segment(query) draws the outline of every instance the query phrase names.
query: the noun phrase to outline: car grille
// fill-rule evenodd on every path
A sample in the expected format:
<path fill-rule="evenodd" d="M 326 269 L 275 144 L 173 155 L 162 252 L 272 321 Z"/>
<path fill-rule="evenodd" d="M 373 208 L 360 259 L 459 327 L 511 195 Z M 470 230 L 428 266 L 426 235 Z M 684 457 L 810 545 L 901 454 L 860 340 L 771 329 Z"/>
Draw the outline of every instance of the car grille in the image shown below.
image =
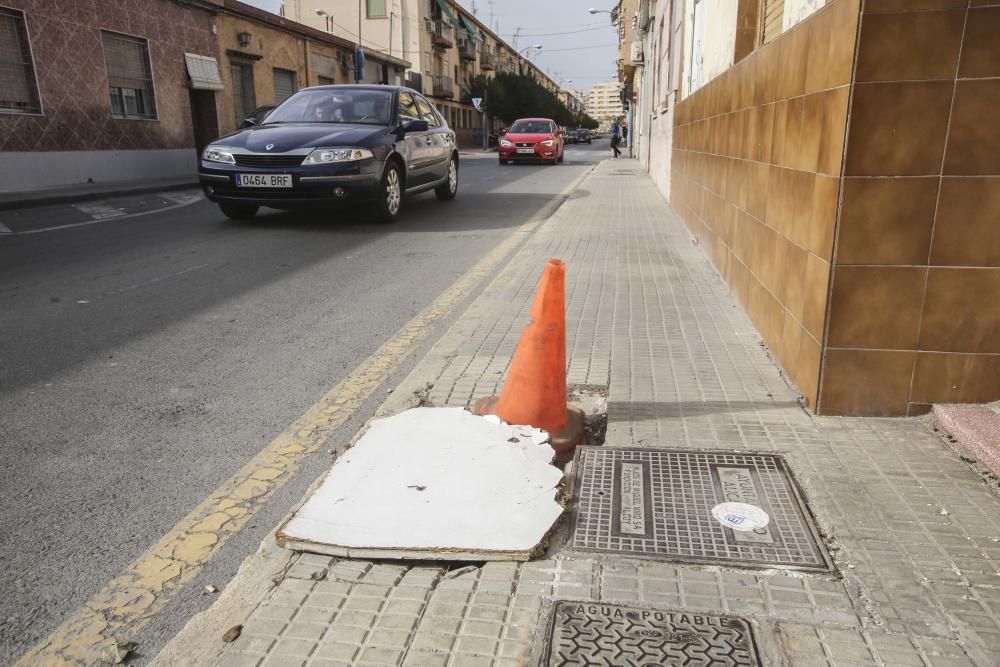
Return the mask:
<path fill-rule="evenodd" d="M 274 155 L 256 154 L 252 155 L 242 154 L 234 154 L 234 158 L 236 165 L 242 166 L 259 167 L 287 167 L 300 165 L 305 157 L 304 155 Z"/>
<path fill-rule="evenodd" d="M 525 148 L 534 147 L 535 145 L 534 143 L 526 142 L 518 142 L 514 144 L 516 145 L 514 146 L 519 147 Z"/>

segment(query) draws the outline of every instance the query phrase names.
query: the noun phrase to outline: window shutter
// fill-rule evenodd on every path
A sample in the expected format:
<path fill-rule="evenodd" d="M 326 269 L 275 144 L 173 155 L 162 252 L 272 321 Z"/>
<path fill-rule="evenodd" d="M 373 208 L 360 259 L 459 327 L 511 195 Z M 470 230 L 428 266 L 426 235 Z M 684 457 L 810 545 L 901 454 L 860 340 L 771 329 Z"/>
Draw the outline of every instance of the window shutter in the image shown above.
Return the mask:
<path fill-rule="evenodd" d="M 138 89 L 145 89 L 147 80 L 151 79 L 147 70 L 147 62 L 145 48 L 145 44 L 129 39 L 109 35 L 105 35 L 104 47 L 110 87 L 116 87 Z"/>
<path fill-rule="evenodd" d="M 764 10 L 762 14 L 763 27 L 762 34 L 763 37 L 762 42 L 765 44 L 773 41 L 776 37 L 782 33 L 784 6 L 785 0 L 764 0 Z"/>
<path fill-rule="evenodd" d="M 279 104 L 296 92 L 296 73 L 289 70 L 275 68 L 273 71 L 274 91 L 275 105 Z"/>

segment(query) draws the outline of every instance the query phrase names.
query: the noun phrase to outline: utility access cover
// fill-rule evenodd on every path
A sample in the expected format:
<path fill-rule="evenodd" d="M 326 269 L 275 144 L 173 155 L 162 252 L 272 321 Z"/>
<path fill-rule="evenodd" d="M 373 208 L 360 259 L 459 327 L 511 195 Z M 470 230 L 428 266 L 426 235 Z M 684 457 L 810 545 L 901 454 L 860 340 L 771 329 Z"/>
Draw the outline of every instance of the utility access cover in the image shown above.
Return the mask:
<path fill-rule="evenodd" d="M 772 454 L 613 447 L 579 447 L 577 451 L 574 518 L 569 548 L 579 551 L 613 553 L 619 555 L 679 562 L 769 567 L 815 571 L 830 571 L 829 559 L 783 458 Z"/>
<path fill-rule="evenodd" d="M 591 602 L 558 601 L 554 609 L 547 654 L 542 664 L 551 667 L 591 665 L 650 667 L 666 665 L 683 665 L 687 667 L 722 667 L 741 666 L 756 667 L 760 665 L 750 624 L 741 618 L 646 609 Z"/>

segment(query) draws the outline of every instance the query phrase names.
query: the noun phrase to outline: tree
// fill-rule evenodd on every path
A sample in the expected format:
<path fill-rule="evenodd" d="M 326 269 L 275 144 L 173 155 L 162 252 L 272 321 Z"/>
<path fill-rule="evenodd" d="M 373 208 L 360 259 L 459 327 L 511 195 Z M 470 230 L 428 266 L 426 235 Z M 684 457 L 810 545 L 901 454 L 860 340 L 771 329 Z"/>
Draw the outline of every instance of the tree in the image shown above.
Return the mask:
<path fill-rule="evenodd" d="M 559 99 L 557 95 L 543 86 L 531 76 L 511 73 L 497 73 L 491 80 L 482 75 L 471 78 L 463 87 L 462 100 L 470 104 L 473 97 L 485 98 L 489 114 L 508 124 L 521 117 L 543 117 L 552 118 L 558 125 L 572 125 L 579 119 Z"/>
<path fill-rule="evenodd" d="M 580 112 L 576 118 L 576 125 L 588 129 L 593 130 L 599 127 L 600 123 L 598 121 L 587 114 Z"/>

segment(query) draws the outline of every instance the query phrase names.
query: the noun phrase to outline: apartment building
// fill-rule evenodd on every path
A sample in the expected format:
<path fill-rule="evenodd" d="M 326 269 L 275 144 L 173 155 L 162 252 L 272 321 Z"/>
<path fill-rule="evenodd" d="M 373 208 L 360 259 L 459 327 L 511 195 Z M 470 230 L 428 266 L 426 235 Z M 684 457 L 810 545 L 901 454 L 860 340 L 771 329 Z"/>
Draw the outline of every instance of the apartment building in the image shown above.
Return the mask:
<path fill-rule="evenodd" d="M 559 100 L 574 114 L 586 112 L 586 103 L 584 95 L 580 91 L 565 89 L 561 89 L 558 93 Z"/>
<path fill-rule="evenodd" d="M 448 119 L 463 144 L 470 145 L 483 120 L 472 104 L 467 88 L 470 80 L 481 74 L 491 77 L 498 72 L 524 72 L 555 93 L 559 86 L 531 61 L 518 55 L 511 46 L 473 15 L 454 3 L 446 0 L 356 0 L 284 0 L 281 12 L 284 17 L 347 39 L 360 42 L 365 48 L 388 55 L 397 56 L 411 63 L 402 82 L 420 91 L 431 100 Z"/>
<path fill-rule="evenodd" d="M 218 117 L 220 133 L 232 132 L 255 107 L 278 104 L 300 88 L 316 85 L 353 83 L 355 75 L 353 64 L 355 42 L 308 26 L 234 0 L 215 0 L 218 52 L 224 93 L 220 96 Z M 409 61 L 377 51 L 366 45 L 362 48 L 366 54 L 361 83 L 402 83 Z"/>
<path fill-rule="evenodd" d="M 586 98 L 587 113 L 600 123 L 600 130 L 607 130 L 614 118 L 620 118 L 624 116 L 626 111 L 621 102 L 621 84 L 617 81 L 610 81 L 597 84 L 588 91 Z"/>

